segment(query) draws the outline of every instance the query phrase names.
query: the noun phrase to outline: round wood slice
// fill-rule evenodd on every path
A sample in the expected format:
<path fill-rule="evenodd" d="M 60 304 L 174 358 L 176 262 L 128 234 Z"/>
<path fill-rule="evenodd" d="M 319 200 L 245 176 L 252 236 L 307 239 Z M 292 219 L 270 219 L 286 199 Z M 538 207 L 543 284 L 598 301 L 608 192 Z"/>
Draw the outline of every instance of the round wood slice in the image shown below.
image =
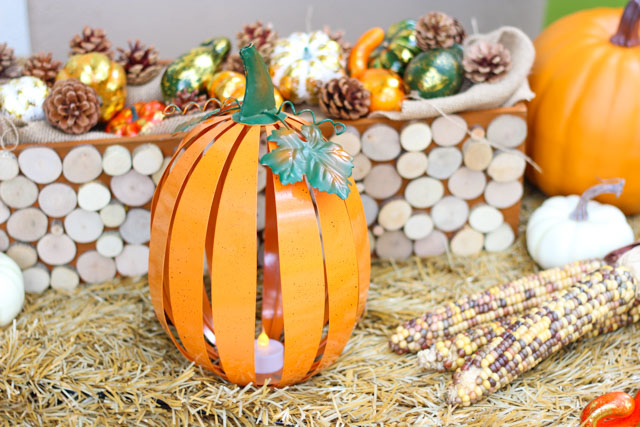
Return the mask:
<path fill-rule="evenodd" d="M 457 115 L 440 116 L 434 120 L 431 127 L 434 142 L 439 145 L 445 147 L 453 146 L 458 144 L 466 137 L 468 128 L 466 121 L 461 117 Z"/>
<path fill-rule="evenodd" d="M 69 181 L 73 183 L 85 183 L 95 180 L 102 172 L 102 158 L 99 152 L 95 147 L 88 145 L 84 145 L 73 148 L 65 157 L 62 164 L 64 177 Z"/>
<path fill-rule="evenodd" d="M 414 242 L 414 249 L 415 255 L 421 257 L 437 256 L 446 252 L 448 247 L 448 240 L 446 235 L 440 231 L 434 229 L 428 236 Z"/>
<path fill-rule="evenodd" d="M 373 254 L 375 247 L 375 238 L 371 230 L 368 230 L 368 238 L 370 250 L 370 253 Z"/>
<path fill-rule="evenodd" d="M 376 199 L 385 199 L 397 193 L 400 189 L 402 185 L 402 179 L 395 169 L 395 167 L 389 164 L 381 164 L 373 167 L 364 180 L 365 192 L 372 197 Z"/>
<path fill-rule="evenodd" d="M 22 151 L 18 158 L 20 168 L 23 174 L 34 182 L 41 184 L 46 184 L 54 181 L 62 174 L 62 163 L 58 154 L 52 149 L 48 147 L 31 147 Z"/>
<path fill-rule="evenodd" d="M 1 201 L 0 202 L 0 224 L 4 223 L 9 218 L 10 214 L 10 210 L 6 205 L 6 204 Z"/>
<path fill-rule="evenodd" d="M 106 227 L 114 228 L 118 227 L 123 224 L 126 218 L 126 211 L 123 205 L 116 201 L 112 201 L 106 206 L 100 210 L 100 217 L 102 221 Z"/>
<path fill-rule="evenodd" d="M 64 227 L 68 235 L 77 243 L 86 243 L 93 242 L 99 238 L 103 231 L 104 225 L 99 215 L 97 212 L 82 210 L 84 209 L 74 209 L 64 220 Z"/>
<path fill-rule="evenodd" d="M 446 196 L 433 206 L 431 210 L 431 216 L 435 226 L 439 229 L 446 232 L 457 230 L 465 224 L 469 214 L 469 206 L 465 201 L 453 196 Z"/>
<path fill-rule="evenodd" d="M 365 186 L 363 182 L 356 182 L 356 187 L 359 193 L 364 193 L 365 189 Z"/>
<path fill-rule="evenodd" d="M 341 146 L 347 153 L 353 157 L 360 153 L 361 149 L 361 144 L 360 137 L 358 133 L 350 132 L 345 131 L 345 132 L 339 135 L 334 135 L 330 140 L 335 143 Z"/>
<path fill-rule="evenodd" d="M 32 205 L 38 199 L 38 187 L 34 182 L 23 176 L 20 175 L 0 183 L 0 196 L 5 204 L 10 207 L 16 209 L 25 208 Z"/>
<path fill-rule="evenodd" d="M 422 175 L 426 172 L 428 164 L 428 159 L 426 153 L 419 151 L 414 152 L 407 152 L 402 154 L 398 159 L 396 163 L 396 167 L 401 177 L 408 179 L 413 179 Z"/>
<path fill-rule="evenodd" d="M 393 127 L 383 124 L 375 124 L 367 129 L 362 136 L 362 152 L 373 161 L 387 161 L 395 159 L 401 152 L 400 142 L 398 133 Z"/>
<path fill-rule="evenodd" d="M 124 175 L 113 177 L 110 184 L 113 195 L 121 202 L 126 205 L 136 207 L 145 205 L 152 199 L 155 188 L 155 185 L 150 177 L 141 174 L 134 170 L 131 170 Z"/>
<path fill-rule="evenodd" d="M 150 225 L 151 215 L 149 209 L 133 208 L 127 212 L 126 218 L 120 229 L 120 233 L 124 241 L 127 243 L 136 245 L 146 243 L 150 240 Z"/>
<path fill-rule="evenodd" d="M 354 180 L 359 181 L 365 178 L 370 172 L 372 168 L 372 164 L 368 157 L 364 154 L 360 153 L 353 158 L 353 164 L 354 166 L 352 170 L 352 176 Z"/>
<path fill-rule="evenodd" d="M 122 276 L 129 277 L 135 277 L 147 274 L 148 268 L 149 248 L 145 245 L 126 245 L 120 255 L 115 258 L 117 270 Z"/>
<path fill-rule="evenodd" d="M 47 233 L 48 219 L 46 216 L 40 209 L 31 207 L 29 208 L 21 209 L 16 211 L 12 214 L 7 222 L 7 232 L 13 239 L 25 242 L 33 242 L 38 240 Z"/>
<path fill-rule="evenodd" d="M 433 230 L 433 222 L 428 214 L 424 213 L 420 213 L 410 217 L 404 227 L 404 232 L 407 237 L 412 240 L 419 240 L 424 238 L 428 236 Z"/>
<path fill-rule="evenodd" d="M 482 233 L 487 233 L 497 229 L 504 221 L 503 213 L 494 207 L 484 204 L 480 204 L 473 207 L 469 216 L 469 223 L 472 228 Z"/>
<path fill-rule="evenodd" d="M 124 244 L 123 240 L 120 235 L 117 231 L 107 231 L 102 234 L 98 239 L 96 243 L 96 250 L 102 255 L 106 257 L 114 257 L 120 254 L 124 248 Z"/>
<path fill-rule="evenodd" d="M 169 164 L 171 160 L 171 157 L 165 157 L 162 164 L 161 168 L 157 171 L 151 175 L 153 181 L 156 186 L 157 186 L 164 173 L 165 170 Z M 258 181 L 258 185 L 260 185 L 260 173 L 258 173 L 259 180 Z M 261 166 L 263 168 L 265 168 L 261 165 L 259 165 L 259 170 Z M 266 185 L 266 175 L 265 177 L 265 187 Z M 257 191 L 261 191 L 260 187 Z"/>
<path fill-rule="evenodd" d="M 80 208 L 91 211 L 98 211 L 108 205 L 111 199 L 111 193 L 108 187 L 98 181 L 88 183 L 84 184 L 78 189 L 77 202 Z"/>
<path fill-rule="evenodd" d="M 462 199 L 468 200 L 472 200 L 482 195 L 486 185 L 486 177 L 484 173 L 479 171 L 475 171 L 463 166 L 455 172 L 453 174 L 448 181 L 448 187 L 451 194 Z"/>
<path fill-rule="evenodd" d="M 432 206 L 438 202 L 443 197 L 444 191 L 444 187 L 441 181 L 428 177 L 422 177 L 411 181 L 406 185 L 404 196 L 407 201 L 415 208 L 427 208 Z"/>
<path fill-rule="evenodd" d="M 500 152 L 493 158 L 487 169 L 487 173 L 494 181 L 501 182 L 513 181 L 519 179 L 524 173 L 526 165 L 526 162 L 523 156 L 514 152 Z"/>
<path fill-rule="evenodd" d="M 28 268 L 23 271 L 24 286 L 25 292 L 39 294 L 44 292 L 50 286 L 50 273 L 47 267 L 42 264 L 37 264 L 32 267 Z"/>
<path fill-rule="evenodd" d="M 113 279 L 116 274 L 116 265 L 113 259 L 103 256 L 93 249 L 84 253 L 79 256 L 76 263 L 76 268 L 79 275 L 82 280 L 87 283 L 102 283 Z"/>
<path fill-rule="evenodd" d="M 112 145 L 107 147 L 102 158 L 102 168 L 105 174 L 112 176 L 117 176 L 122 175 L 130 170 L 132 166 L 132 160 L 131 155 L 128 149 L 121 145 Z"/>
<path fill-rule="evenodd" d="M 451 252 L 459 256 L 468 256 L 477 254 L 482 250 L 484 242 L 484 235 L 481 233 L 467 226 L 455 234 L 451 240 L 450 243 Z"/>
<path fill-rule="evenodd" d="M 506 223 L 504 223 L 498 227 L 498 228 L 491 232 L 486 235 L 484 245 L 485 249 L 490 252 L 497 252 L 505 250 L 509 248 L 513 243 L 515 239 L 514 233 L 510 225 Z"/>
<path fill-rule="evenodd" d="M 63 265 L 71 262 L 76 257 L 76 246 L 72 239 L 65 234 L 58 234 L 48 233 L 37 243 L 37 251 L 40 259 L 44 262 L 50 265 Z"/>
<path fill-rule="evenodd" d="M 162 166 L 164 159 L 161 149 L 157 145 L 150 143 L 138 146 L 134 150 L 132 156 L 132 163 L 133 169 L 143 175 L 151 175 L 159 170 Z"/>
<path fill-rule="evenodd" d="M 514 148 L 520 145 L 525 141 L 527 134 L 527 124 L 525 120 L 517 116 L 507 114 L 503 114 L 492 120 L 487 129 L 487 138 L 490 142 L 503 147 Z"/>
<path fill-rule="evenodd" d="M 33 245 L 27 243 L 15 242 L 6 250 L 6 254 L 23 270 L 30 267 L 34 266 L 37 262 L 38 257 L 36 249 Z"/>
<path fill-rule="evenodd" d="M 266 199 L 264 194 L 258 194 L 257 199 L 257 230 L 260 231 L 264 230 L 265 226 L 266 208 Z"/>
<path fill-rule="evenodd" d="M 378 237 L 385 233 L 385 231 L 383 227 L 378 224 L 377 224 L 372 227 L 372 234 L 377 237 Z"/>
<path fill-rule="evenodd" d="M 378 203 L 374 199 L 369 196 L 365 194 L 361 194 L 361 200 L 364 210 L 366 221 L 368 226 L 370 226 L 376 222 L 378 216 L 379 208 Z"/>
<path fill-rule="evenodd" d="M 259 193 L 263 191 L 266 187 L 267 181 L 267 169 L 262 165 L 258 165 L 257 176 L 257 192 Z M 154 181 L 157 186 L 157 182 Z"/>
<path fill-rule="evenodd" d="M 0 230 L 0 252 L 6 252 L 9 247 L 10 243 L 10 241 L 9 237 L 5 231 L 4 230 Z"/>
<path fill-rule="evenodd" d="M 484 195 L 485 201 L 489 204 L 499 209 L 507 208 L 517 203 L 523 197 L 523 186 L 521 182 L 517 181 L 502 182 L 490 181 L 486 187 Z"/>
<path fill-rule="evenodd" d="M 481 125 L 476 124 L 470 127 L 470 136 L 472 140 L 479 141 L 484 140 L 486 136 L 486 133 L 484 129 Z"/>
<path fill-rule="evenodd" d="M 57 266 L 52 269 L 51 274 L 51 287 L 55 289 L 69 292 L 75 289 L 79 285 L 80 279 L 79 275 L 73 267 L 69 266 Z"/>
<path fill-rule="evenodd" d="M 411 256 L 413 248 L 412 242 L 406 236 L 402 231 L 387 231 L 376 239 L 376 244 L 375 251 L 379 257 L 385 259 L 404 260 Z"/>
<path fill-rule="evenodd" d="M 462 162 L 462 152 L 456 147 L 438 147 L 431 150 L 428 156 L 428 161 L 427 174 L 432 177 L 438 179 L 447 179 L 459 168 Z"/>
<path fill-rule="evenodd" d="M 380 210 L 378 217 L 378 223 L 388 231 L 394 231 L 399 230 L 404 227 L 411 215 L 412 209 L 409 203 L 403 199 L 396 199 L 384 204 Z"/>
<path fill-rule="evenodd" d="M 416 152 L 425 150 L 430 145 L 432 138 L 432 134 L 431 129 L 427 123 L 423 122 L 413 122 L 406 125 L 402 130 L 400 134 L 400 141 L 403 148 L 408 152 L 414 151 Z"/>
<path fill-rule="evenodd" d="M 468 144 L 465 143 L 463 158 L 465 166 L 472 170 L 479 171 L 483 171 L 488 167 L 492 160 L 493 156 L 493 151 L 491 147 L 487 142 L 481 141 L 474 141 L 470 139 Z"/>
<path fill-rule="evenodd" d="M 17 176 L 19 172 L 19 165 L 18 160 L 14 153 L 6 150 L 0 150 L 0 179 L 2 181 L 11 179 Z"/>
<path fill-rule="evenodd" d="M 38 199 L 39 206 L 47 216 L 54 218 L 64 217 L 77 207 L 77 198 L 76 193 L 72 187 L 67 184 L 61 183 L 53 183 L 44 187 L 40 192 Z"/>

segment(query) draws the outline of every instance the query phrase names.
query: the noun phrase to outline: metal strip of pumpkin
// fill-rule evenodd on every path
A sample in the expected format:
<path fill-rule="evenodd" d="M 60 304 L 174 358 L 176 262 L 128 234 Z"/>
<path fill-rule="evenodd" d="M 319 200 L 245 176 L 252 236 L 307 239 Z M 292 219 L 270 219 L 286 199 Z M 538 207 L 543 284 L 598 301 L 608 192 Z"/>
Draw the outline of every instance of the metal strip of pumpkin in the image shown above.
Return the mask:
<path fill-rule="evenodd" d="M 307 375 L 313 363 L 321 338 L 324 316 L 325 282 L 322 250 L 315 211 L 306 183 L 300 182 L 286 186 L 282 185 L 277 175 L 271 174 L 274 186 L 281 287 L 285 337 L 284 366 L 281 380 L 278 385 L 284 386 L 300 381 Z M 275 142 L 268 142 L 269 152 L 277 148 Z M 304 236 L 303 242 L 299 236 Z"/>
<path fill-rule="evenodd" d="M 260 127 L 245 127 L 246 134 L 242 134 L 237 142 L 226 172 L 221 179 L 209 220 L 208 238 L 212 236 L 211 249 L 207 243 L 207 254 L 209 258 L 212 309 L 216 340 L 221 363 L 224 367 L 230 381 L 239 384 L 256 383 L 254 360 L 254 343 L 256 316 L 256 290 L 257 262 L 246 262 L 254 259 L 257 253 L 256 231 L 257 227 L 257 174 Z M 234 282 L 234 292 L 229 292 L 224 283 L 233 277 Z"/>
<path fill-rule="evenodd" d="M 205 252 L 205 241 L 211 207 L 223 166 L 240 134 L 243 126 L 233 126 L 213 143 L 194 168 L 179 197 L 174 215 L 173 227 L 170 232 L 170 241 L 168 263 L 169 290 L 174 318 L 174 324 L 185 347 L 196 361 L 209 369 L 213 367 L 207 352 L 207 345 L 201 328 L 193 328 L 193 325 L 202 323 L 203 316 L 202 307 L 202 269 Z M 219 353 L 224 349 L 218 346 Z"/>
<path fill-rule="evenodd" d="M 173 315 L 169 297 L 169 287 L 166 260 L 168 256 L 166 252 L 169 233 L 172 227 L 174 209 L 185 178 L 201 155 L 202 151 L 207 144 L 230 127 L 233 123 L 220 124 L 221 118 L 212 126 L 202 126 L 207 128 L 204 133 L 197 132 L 198 142 L 188 147 L 183 155 L 179 155 L 181 150 L 177 150 L 158 185 L 152 206 L 152 216 L 151 233 L 153 237 L 150 242 L 149 281 L 151 300 L 158 319 L 171 339 L 184 356 L 190 360 L 194 360 L 178 341 L 167 324 L 167 316 L 173 323 Z M 214 373 L 222 373 L 221 369 L 215 365 Z M 169 173 L 173 165 L 173 170 Z"/>

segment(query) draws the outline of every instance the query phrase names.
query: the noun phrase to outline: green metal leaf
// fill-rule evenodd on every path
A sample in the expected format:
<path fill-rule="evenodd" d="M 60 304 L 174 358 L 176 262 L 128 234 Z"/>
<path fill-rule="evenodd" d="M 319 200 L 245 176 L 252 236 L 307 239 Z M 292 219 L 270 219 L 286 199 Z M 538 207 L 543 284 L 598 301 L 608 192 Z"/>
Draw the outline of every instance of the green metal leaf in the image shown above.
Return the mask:
<path fill-rule="evenodd" d="M 261 158 L 261 164 L 270 167 L 273 173 L 277 174 L 284 185 L 301 181 L 304 174 L 310 186 L 318 190 L 338 195 L 341 199 L 346 199 L 350 192 L 348 179 L 352 173 L 353 165 L 351 157 L 338 145 L 324 139 L 319 128 L 314 125 L 304 125 L 301 131 L 304 140 L 294 130 L 274 130 L 267 140 L 278 143 L 278 147 Z"/>

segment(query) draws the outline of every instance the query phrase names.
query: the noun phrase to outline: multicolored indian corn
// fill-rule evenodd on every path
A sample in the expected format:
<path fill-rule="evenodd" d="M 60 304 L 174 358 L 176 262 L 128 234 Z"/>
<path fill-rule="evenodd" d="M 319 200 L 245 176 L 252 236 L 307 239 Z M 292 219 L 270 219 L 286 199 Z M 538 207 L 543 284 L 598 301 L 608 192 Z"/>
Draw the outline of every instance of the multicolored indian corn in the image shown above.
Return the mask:
<path fill-rule="evenodd" d="M 604 265 L 603 260 L 586 260 L 547 270 L 498 286 L 493 287 L 481 292 L 441 306 L 417 318 L 412 319 L 397 327 L 389 342 L 390 348 L 398 354 L 411 352 L 415 353 L 432 345 L 441 338 L 451 336 L 478 325 L 511 315 L 522 313 L 531 308 L 539 305 L 553 293 L 571 287 L 585 274 L 593 271 Z"/>
<path fill-rule="evenodd" d="M 613 267 L 606 265 L 586 276 L 573 286 L 560 292 L 548 301 L 519 317 L 502 333 L 468 359 L 464 363 L 453 375 L 453 383 L 448 389 L 446 398 L 449 404 L 466 406 L 478 401 L 508 384 L 520 375 L 534 367 L 550 355 L 582 337 L 589 335 L 608 319 L 628 313 L 635 303 L 635 299 L 638 294 L 638 284 L 630 270 L 625 267 Z"/>

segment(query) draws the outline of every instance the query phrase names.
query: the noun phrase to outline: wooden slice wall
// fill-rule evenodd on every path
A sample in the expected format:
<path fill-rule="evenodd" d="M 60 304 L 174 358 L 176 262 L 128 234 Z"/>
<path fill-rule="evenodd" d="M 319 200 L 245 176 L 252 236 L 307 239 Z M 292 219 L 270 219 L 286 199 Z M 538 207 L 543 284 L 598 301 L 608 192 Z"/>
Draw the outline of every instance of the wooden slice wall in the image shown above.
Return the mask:
<path fill-rule="evenodd" d="M 332 126 L 323 125 L 323 134 L 340 145 L 354 157 L 354 177 L 360 190 L 370 231 L 371 247 L 375 255 L 385 258 L 403 259 L 411 255 L 428 256 L 441 254 L 448 249 L 456 255 L 465 256 L 476 254 L 482 250 L 501 251 L 510 247 L 516 236 L 523 190 L 524 157 L 513 151 L 524 152 L 524 142 L 526 135 L 526 108 L 523 103 L 513 107 L 467 112 L 433 119 L 402 122 L 380 119 L 365 119 L 344 122 L 347 127 L 345 134 L 334 136 Z M 501 150 L 487 140 L 505 148 Z"/>
<path fill-rule="evenodd" d="M 82 282 L 103 282 L 118 276 L 137 276 L 146 274 L 148 269 L 148 245 L 150 233 L 150 203 L 156 184 L 170 157 L 180 142 L 180 136 L 156 135 L 92 141 L 29 145 L 20 146 L 12 153 L 3 154 L 4 173 L 0 177 L 0 249 L 14 259 L 23 270 L 26 292 L 42 292 L 50 286 L 69 291 Z"/>

